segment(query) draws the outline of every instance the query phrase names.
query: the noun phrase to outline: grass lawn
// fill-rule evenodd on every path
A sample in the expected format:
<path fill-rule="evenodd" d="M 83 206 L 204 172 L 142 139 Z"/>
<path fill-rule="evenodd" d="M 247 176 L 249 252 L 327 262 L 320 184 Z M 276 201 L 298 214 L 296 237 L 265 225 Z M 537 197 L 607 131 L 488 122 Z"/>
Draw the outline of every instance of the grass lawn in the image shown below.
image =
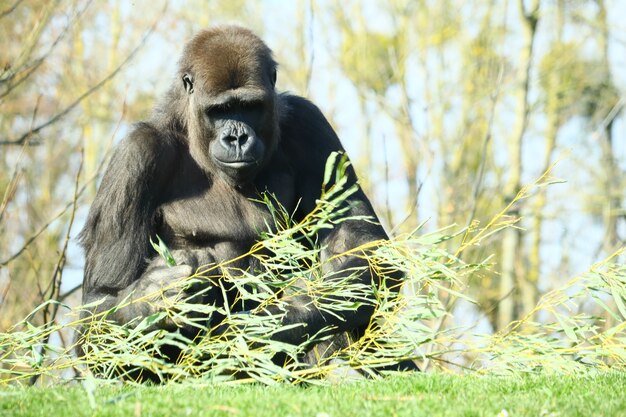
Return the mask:
<path fill-rule="evenodd" d="M 236 387 L 180 385 L 160 386 L 103 386 L 96 388 L 91 397 L 84 388 L 78 385 L 49 388 L 0 388 L 0 416 L 49 416 L 112 416 L 310 416 L 314 417 L 341 416 L 551 416 L 626 416 L 626 373 L 612 373 L 588 377 L 548 376 L 506 377 L 487 377 L 422 374 L 390 377 L 382 381 L 367 381 L 326 387 L 279 386 L 273 387 L 250 385 Z"/>

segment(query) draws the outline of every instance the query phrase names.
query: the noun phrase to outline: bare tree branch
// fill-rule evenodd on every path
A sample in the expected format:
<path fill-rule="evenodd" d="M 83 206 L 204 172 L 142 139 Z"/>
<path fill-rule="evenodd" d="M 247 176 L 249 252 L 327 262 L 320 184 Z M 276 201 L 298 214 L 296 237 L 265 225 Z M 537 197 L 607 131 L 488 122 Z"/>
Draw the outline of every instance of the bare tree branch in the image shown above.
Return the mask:
<path fill-rule="evenodd" d="M 30 62 L 25 64 L 20 68 L 12 72 L 9 76 L 0 79 L 0 84 L 10 83 L 13 80 L 19 75 L 24 74 L 17 81 L 7 86 L 5 90 L 0 95 L 0 100 L 9 94 L 17 87 L 30 78 L 31 75 L 44 63 L 60 42 L 65 36 L 73 25 L 80 20 L 93 1 L 94 0 L 89 0 L 85 7 L 74 15 L 58 36 L 57 36 L 48 49 L 42 56 Z"/>
<path fill-rule="evenodd" d="M 17 159 L 14 170 L 2 200 L 0 204 L 0 222 L 9 203 L 14 196 L 21 176 L 21 171 L 19 170 L 20 164 L 24 154 L 24 150 L 26 146 L 31 142 L 26 140 L 20 153 Z M 31 127 L 32 127 L 36 118 L 40 103 L 42 95 L 39 95 L 37 99 L 31 120 Z"/>
<path fill-rule="evenodd" d="M 118 67 L 107 76 L 82 94 L 67 107 L 63 110 L 50 118 L 49 120 L 26 132 L 17 139 L 11 140 L 0 141 L 0 145 L 22 145 L 27 138 L 32 135 L 37 133 L 55 123 L 69 113 L 85 99 L 103 86 L 117 75 L 132 59 L 145 44 L 147 40 L 153 33 L 160 19 L 157 19 L 143 36 L 140 42 L 131 52 Z"/>
<path fill-rule="evenodd" d="M 70 296 L 82 288 L 82 281 L 81 283 L 76 285 L 58 296 L 58 300 L 59 302 L 63 302 Z"/>
<path fill-rule="evenodd" d="M 469 217 L 466 223 L 466 227 L 470 227 L 475 217 L 478 204 L 478 200 L 480 196 L 487 156 L 487 149 L 492 137 L 492 132 L 497 103 L 499 98 L 502 85 L 502 81 L 504 72 L 504 68 L 501 64 L 495 87 L 496 87 L 490 96 L 491 104 L 487 127 L 483 141 L 481 151 L 481 158 L 477 177 L 472 192 L 472 204 Z"/>
<path fill-rule="evenodd" d="M 74 202 L 73 200 L 67 204 L 50 220 L 25 242 L 23 246 L 15 253 L 5 260 L 0 262 L 0 267 L 4 267 L 17 258 L 42 234 L 49 228 L 49 226 L 65 214 L 67 210 L 73 206 Z M 80 198 L 90 184 L 97 179 L 101 173 L 108 158 L 108 151 L 107 153 L 96 169 L 95 174 L 84 183 L 78 192 L 76 198 Z M 120 126 L 126 112 L 126 102 L 124 102 L 121 115 L 117 125 L 112 135 L 112 139 L 115 136 Z"/>
<path fill-rule="evenodd" d="M 13 12 L 23 1 L 24 0 L 16 0 L 13 4 L 6 9 L 1 12 L 0 13 L 0 19 L 1 19 L 7 16 Z"/>
<path fill-rule="evenodd" d="M 49 295 L 42 301 L 58 301 L 60 289 L 62 283 L 63 273 L 67 258 L 67 252 L 72 228 L 74 224 L 75 216 L 78 206 L 80 176 L 83 168 L 84 158 L 84 151 L 82 148 L 80 152 L 81 157 L 79 166 L 75 177 L 74 192 L 72 203 L 72 209 L 67 229 L 65 234 L 63 247 L 53 273 L 51 281 L 48 287 Z M 52 326 L 55 322 L 59 309 L 60 303 L 47 303 L 42 312 L 43 316 L 43 321 L 45 326 Z M 52 333 L 48 333 L 44 339 L 39 353 L 43 356 L 45 353 L 43 346 L 47 345 Z M 34 385 L 41 374 L 37 373 L 30 378 L 30 385 Z"/>

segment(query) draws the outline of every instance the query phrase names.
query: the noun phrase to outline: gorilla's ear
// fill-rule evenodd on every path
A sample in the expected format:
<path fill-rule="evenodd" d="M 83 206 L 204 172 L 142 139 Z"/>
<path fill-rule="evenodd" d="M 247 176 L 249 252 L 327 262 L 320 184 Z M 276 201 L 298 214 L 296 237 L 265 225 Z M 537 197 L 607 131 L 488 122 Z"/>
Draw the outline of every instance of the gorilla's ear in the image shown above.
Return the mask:
<path fill-rule="evenodd" d="M 188 94 L 192 94 L 194 90 L 193 85 L 193 80 L 191 75 L 187 73 L 185 73 L 182 78 L 183 83 L 186 90 Z"/>
<path fill-rule="evenodd" d="M 273 68 L 271 76 L 271 82 L 273 87 L 277 86 L 276 85 L 277 77 L 277 72 L 276 68 Z"/>

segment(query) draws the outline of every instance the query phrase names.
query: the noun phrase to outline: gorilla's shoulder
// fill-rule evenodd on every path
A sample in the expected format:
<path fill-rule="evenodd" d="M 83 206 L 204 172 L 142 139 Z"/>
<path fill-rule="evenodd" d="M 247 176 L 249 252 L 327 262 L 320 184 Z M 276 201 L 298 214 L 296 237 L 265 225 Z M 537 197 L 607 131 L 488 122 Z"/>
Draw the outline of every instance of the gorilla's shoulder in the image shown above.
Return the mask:
<path fill-rule="evenodd" d="M 279 109 L 281 128 L 283 124 L 290 124 L 294 123 L 299 124 L 306 124 L 313 125 L 328 124 L 320 109 L 312 102 L 306 98 L 288 93 L 281 93 L 279 96 Z"/>
<path fill-rule="evenodd" d="M 303 97 L 286 93 L 284 93 L 279 96 L 280 107 L 280 122 L 281 140 L 290 142 L 295 140 L 300 146 L 313 145 L 319 149 L 328 147 L 335 151 L 342 148 L 335 132 L 321 111 L 314 103 Z"/>
<path fill-rule="evenodd" d="M 176 138 L 177 132 L 161 129 L 152 123 L 148 122 L 139 122 L 133 124 L 125 138 L 119 144 L 118 148 L 124 148 L 127 152 L 131 152 L 137 155 L 150 156 L 163 153 L 172 153 L 176 151 L 179 146 L 180 141 Z"/>
<path fill-rule="evenodd" d="M 285 117 L 292 117 L 299 114 L 304 111 L 305 112 L 317 112 L 321 114 L 321 112 L 318 107 L 309 100 L 301 96 L 295 95 L 287 92 L 279 94 L 279 99 L 282 106 L 281 111 L 281 115 Z"/>

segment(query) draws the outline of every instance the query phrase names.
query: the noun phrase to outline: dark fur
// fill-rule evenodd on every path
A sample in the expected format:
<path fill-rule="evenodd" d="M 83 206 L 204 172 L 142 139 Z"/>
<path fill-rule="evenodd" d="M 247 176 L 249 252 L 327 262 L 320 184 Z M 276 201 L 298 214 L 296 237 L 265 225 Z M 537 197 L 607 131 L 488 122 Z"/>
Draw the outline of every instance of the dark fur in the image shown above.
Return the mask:
<path fill-rule="evenodd" d="M 286 209 L 300 220 L 313 209 L 320 194 L 325 163 L 331 152 L 344 150 L 335 133 L 317 107 L 304 98 L 274 92 L 276 65 L 267 46 L 253 32 L 237 27 L 221 27 L 199 33 L 185 46 L 177 79 L 156 109 L 150 121 L 137 124 L 117 148 L 107 169 L 81 235 L 86 254 L 83 302 L 88 303 L 106 297 L 100 311 L 113 307 L 130 294 L 139 297 L 176 278 L 188 276 L 197 267 L 208 262 L 232 259 L 248 251 L 271 218 L 263 205 L 250 201 L 266 190 L 274 193 Z M 342 320 L 313 308 L 306 296 L 290 298 L 284 324 L 301 323 L 305 325 L 277 334 L 275 338 L 296 345 L 325 326 L 334 325 L 337 333 L 362 329 L 367 325 L 373 311 L 372 304 L 343 314 Z M 365 243 L 388 238 L 381 226 L 368 222 L 348 221 L 319 237 L 325 259 Z M 244 174 L 218 166 L 213 157 L 216 152 L 247 155 L 256 158 L 255 164 Z M 166 269 L 148 242 L 157 233 L 182 260 L 183 266 Z M 121 323 L 155 312 L 146 304 L 137 303 L 118 311 L 113 318 Z M 376 216 L 367 197 L 360 191 L 350 198 L 350 215 Z M 220 136 L 231 140 L 240 133 L 257 138 L 244 143 L 251 151 L 216 146 Z M 365 264 L 361 258 L 343 256 L 325 264 L 335 272 Z M 244 258 L 236 266 L 249 269 L 253 260 Z M 372 272 L 360 277 L 366 283 L 372 282 Z M 223 104 L 237 99 L 234 109 Z M 350 182 L 357 181 L 354 173 L 349 171 Z M 248 101 L 256 103 L 249 110 Z"/>

